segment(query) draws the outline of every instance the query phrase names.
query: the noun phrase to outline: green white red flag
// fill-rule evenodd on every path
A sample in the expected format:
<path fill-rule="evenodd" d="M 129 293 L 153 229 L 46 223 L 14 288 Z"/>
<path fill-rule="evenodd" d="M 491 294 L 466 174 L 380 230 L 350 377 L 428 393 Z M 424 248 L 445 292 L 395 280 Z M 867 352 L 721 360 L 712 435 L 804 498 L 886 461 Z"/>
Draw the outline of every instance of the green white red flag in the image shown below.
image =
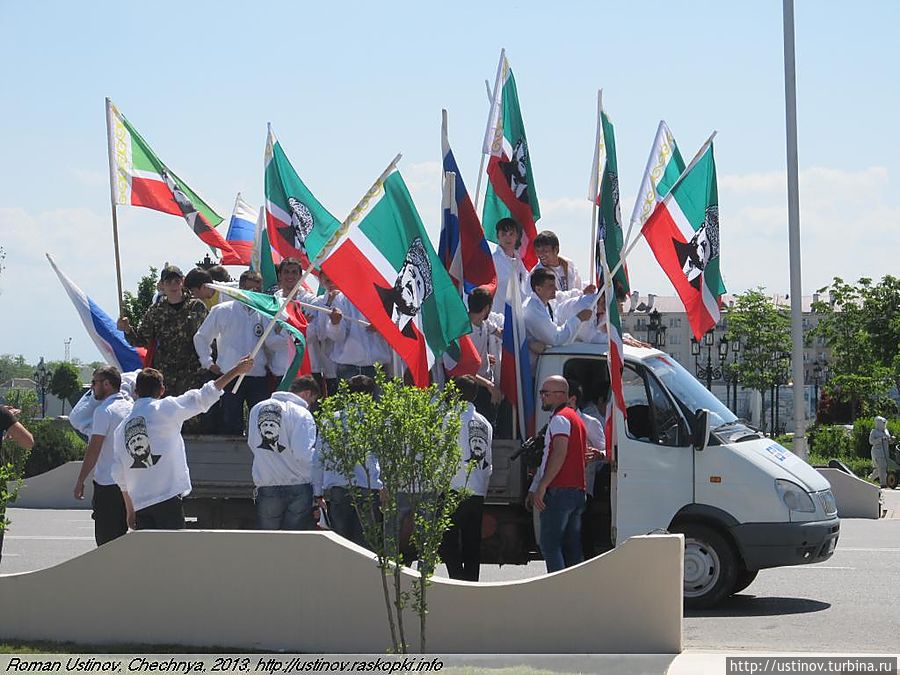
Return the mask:
<path fill-rule="evenodd" d="M 658 261 L 674 286 L 685 307 L 694 337 L 698 340 L 720 320 L 720 297 L 726 290 L 720 273 L 720 244 L 716 171 L 711 137 L 645 223 L 642 231 Z"/>
<path fill-rule="evenodd" d="M 289 302 L 277 324 L 292 336 L 295 348 L 295 355 L 277 389 L 284 391 L 289 390 L 291 384 L 298 376 L 312 373 L 309 358 L 305 348 L 306 344 L 305 334 L 307 327 L 306 319 L 296 302 Z M 273 296 L 264 293 L 249 291 L 218 283 L 209 283 L 207 286 L 234 300 L 239 302 L 253 309 L 263 316 L 273 320 L 281 308 L 281 302 Z"/>
<path fill-rule="evenodd" d="M 373 187 L 345 223 L 360 222 L 342 234 L 320 266 L 355 307 L 363 314 L 407 365 L 417 386 L 427 386 L 430 370 L 439 356 L 459 337 L 472 332 L 468 314 L 457 290 L 434 250 L 399 171 L 393 166 Z"/>
<path fill-rule="evenodd" d="M 294 169 L 269 124 L 265 156 L 265 175 L 264 179 L 266 220 L 269 240 L 272 247 L 284 258 L 291 257 L 300 259 L 304 269 L 315 259 L 340 226 L 340 222 L 313 196 Z"/>
<path fill-rule="evenodd" d="M 265 209 L 261 207 L 256 222 L 250 260 L 250 269 L 259 273 L 262 278 L 262 290 L 268 291 L 277 285 L 277 275 L 273 253 L 269 240 L 266 223 Z"/>
<path fill-rule="evenodd" d="M 685 163 L 672 134 L 665 121 L 660 121 L 631 218 L 631 223 L 641 228 L 653 212 L 658 202 L 663 199 L 684 171 Z"/>
<path fill-rule="evenodd" d="M 621 221 L 619 186 L 614 128 L 602 105 L 602 89 L 598 94 L 598 115 L 594 157 L 588 198 L 598 206 L 598 217 L 595 247 L 595 279 L 601 282 L 604 278 L 600 247 L 603 246 L 608 269 L 618 268 L 613 279 L 616 292 L 620 297 L 630 292 L 627 268 L 625 264 L 619 265 L 625 244 Z"/>
<path fill-rule="evenodd" d="M 538 263 L 533 243 L 537 233 L 536 224 L 541 217 L 531 164 L 531 159 L 520 109 L 515 81 L 504 50 L 501 54 L 482 152 L 489 156 L 487 174 L 489 179 L 482 214 L 482 224 L 487 238 L 497 243 L 496 224 L 501 218 L 512 217 L 522 225 L 523 235 L 520 254 L 527 269 L 531 269 Z"/>
<path fill-rule="evenodd" d="M 111 190 L 113 204 L 143 207 L 183 217 L 193 232 L 210 247 L 224 253 L 234 253 L 225 239 L 215 228 L 223 219 L 195 192 L 158 158 L 143 138 L 108 98 L 107 101 L 107 119 Z"/>

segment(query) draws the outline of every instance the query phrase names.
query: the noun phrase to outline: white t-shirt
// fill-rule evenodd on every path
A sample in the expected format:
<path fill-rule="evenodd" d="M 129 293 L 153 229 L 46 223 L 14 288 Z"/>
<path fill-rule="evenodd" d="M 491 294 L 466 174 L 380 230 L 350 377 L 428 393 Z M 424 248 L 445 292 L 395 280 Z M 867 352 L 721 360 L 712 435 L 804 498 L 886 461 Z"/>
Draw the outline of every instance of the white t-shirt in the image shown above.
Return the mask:
<path fill-rule="evenodd" d="M 231 369 L 245 356 L 251 353 L 269 321 L 251 308 L 237 301 L 231 300 L 214 305 L 193 337 L 193 341 L 201 366 L 208 369 L 213 363 L 211 348 L 212 341 L 216 339 L 217 349 L 216 363 L 224 373 Z M 266 375 L 266 360 L 264 354 L 259 354 L 254 360 L 254 366 L 247 375 L 257 377 Z"/>
<path fill-rule="evenodd" d="M 554 274 L 557 280 L 557 289 L 561 291 L 582 290 L 582 284 L 581 279 L 575 264 L 571 260 L 563 258 L 559 256 L 560 261 L 565 260 L 565 265 L 561 264 L 556 266 L 548 267 Z M 542 263 L 538 262 L 534 269 L 545 267 Z"/>
<path fill-rule="evenodd" d="M 313 480 L 312 462 L 317 432 L 315 423 L 305 401 L 294 393 L 275 391 L 271 398 L 256 404 L 251 410 L 248 423 L 248 444 L 253 454 L 252 478 L 256 487 L 269 486 L 311 484 Z"/>
<path fill-rule="evenodd" d="M 100 485 L 108 486 L 116 483 L 113 473 L 114 461 L 114 438 L 115 432 L 120 423 L 128 416 L 132 409 L 132 401 L 121 392 L 117 392 L 100 402 L 93 415 L 89 436 L 95 435 L 104 437 L 94 471 L 94 481 Z"/>
<path fill-rule="evenodd" d="M 128 492 L 136 511 L 180 495 L 184 496 L 190 493 L 191 485 L 181 428 L 185 420 L 207 411 L 223 394 L 211 380 L 200 389 L 190 390 L 179 396 L 159 399 L 146 397 L 136 400 L 130 413 L 116 429 L 114 436 L 114 457 L 113 476 L 123 492 Z"/>

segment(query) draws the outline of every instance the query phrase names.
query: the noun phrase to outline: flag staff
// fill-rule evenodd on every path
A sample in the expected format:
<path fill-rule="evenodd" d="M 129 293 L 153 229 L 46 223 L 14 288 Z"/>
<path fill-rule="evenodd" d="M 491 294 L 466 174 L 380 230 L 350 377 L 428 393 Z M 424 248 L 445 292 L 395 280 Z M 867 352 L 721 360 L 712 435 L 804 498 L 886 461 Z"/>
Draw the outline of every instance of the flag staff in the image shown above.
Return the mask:
<path fill-rule="evenodd" d="M 598 200 L 602 183 L 601 167 L 599 165 L 599 153 L 602 131 L 602 89 L 598 89 L 598 96 L 597 121 L 597 133 L 595 143 L 595 151 L 594 164 L 592 168 L 592 178 L 595 171 L 597 175 L 597 179 L 591 181 L 591 192 L 595 193 L 588 196 L 592 202 L 591 231 L 591 238 L 589 247 L 589 251 L 592 251 L 595 259 L 592 263 L 592 277 L 595 284 L 599 282 L 599 276 L 596 262 L 597 234 L 597 226 L 599 206 Z"/>
<path fill-rule="evenodd" d="M 489 114 L 487 122 L 479 171 L 476 186 L 474 207 L 477 213 L 480 194 L 482 178 L 484 173 L 484 167 L 485 157 L 490 154 L 494 140 L 491 136 L 492 123 L 499 114 L 497 107 L 497 98 L 499 93 L 505 59 L 505 48 L 501 50 L 493 94 L 489 85 L 486 80 L 486 85 L 490 102 Z"/>
<path fill-rule="evenodd" d="M 120 256 L 117 222 L 117 213 L 115 195 L 116 177 L 117 173 L 114 158 L 114 138 L 112 128 L 112 103 L 109 97 L 105 98 L 107 135 L 108 139 L 108 159 L 110 175 L 110 189 L 112 220 L 114 251 L 117 286 L 117 298 L 120 317 L 124 316 L 123 291 Z"/>
<path fill-rule="evenodd" d="M 399 153 L 395 157 L 326 243 L 313 261 L 311 261 L 290 292 L 284 299 L 276 315 L 263 332 L 249 356 L 255 357 L 287 306 L 303 286 L 312 269 L 329 255 L 340 239 L 346 235 L 353 223 L 359 219 L 361 213 L 367 208 L 368 204 L 383 188 L 384 182 L 403 155 Z M 243 373 L 236 382 L 232 390 L 233 393 L 237 391 L 244 377 Z"/>
<path fill-rule="evenodd" d="M 697 153 L 679 177 L 672 186 L 667 194 L 662 201 L 658 203 L 656 209 L 661 204 L 666 202 L 672 198 L 673 190 L 693 168 L 702 156 L 717 134 L 717 131 L 714 131 Z M 629 243 L 619 261 L 611 273 L 615 275 L 624 264 L 627 256 L 640 240 L 640 237 L 635 237 L 633 241 Z"/>

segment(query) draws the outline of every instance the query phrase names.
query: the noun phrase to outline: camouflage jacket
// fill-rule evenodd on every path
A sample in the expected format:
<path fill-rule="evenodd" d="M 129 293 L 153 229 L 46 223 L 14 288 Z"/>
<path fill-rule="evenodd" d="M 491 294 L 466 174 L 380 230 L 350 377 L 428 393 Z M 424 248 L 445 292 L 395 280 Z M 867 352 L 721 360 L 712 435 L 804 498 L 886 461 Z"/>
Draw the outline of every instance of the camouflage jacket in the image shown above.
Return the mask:
<path fill-rule="evenodd" d="M 162 372 L 167 381 L 167 389 L 170 379 L 194 379 L 201 367 L 193 343 L 193 337 L 209 312 L 202 301 L 186 295 L 184 302 L 177 306 L 169 303 L 165 299 L 149 307 L 136 330 L 125 335 L 134 346 L 150 346 L 157 343 L 153 366 Z"/>

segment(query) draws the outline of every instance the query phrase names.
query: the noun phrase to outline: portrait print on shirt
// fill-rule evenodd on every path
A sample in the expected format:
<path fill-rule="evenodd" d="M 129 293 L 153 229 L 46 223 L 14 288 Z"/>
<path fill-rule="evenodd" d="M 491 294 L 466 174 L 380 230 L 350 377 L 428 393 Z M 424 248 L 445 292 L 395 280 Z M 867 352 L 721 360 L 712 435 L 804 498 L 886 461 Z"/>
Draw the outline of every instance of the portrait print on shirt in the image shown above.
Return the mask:
<path fill-rule="evenodd" d="M 130 419 L 125 423 L 124 434 L 126 448 L 133 461 L 131 469 L 150 468 L 158 462 L 161 456 L 152 454 L 151 446 L 145 418 L 138 416 Z"/>
<path fill-rule="evenodd" d="M 475 463 L 475 469 L 488 469 L 488 464 L 486 458 L 490 443 L 489 438 L 489 432 L 486 424 L 478 419 L 471 419 L 468 423 L 468 436 L 469 454 L 465 461 Z"/>
<path fill-rule="evenodd" d="M 257 422 L 258 428 L 261 438 L 259 449 L 265 449 L 280 453 L 285 450 L 285 446 L 279 443 L 282 417 L 282 408 L 276 404 L 270 404 L 262 407 L 259 412 Z"/>
<path fill-rule="evenodd" d="M 413 337 L 412 328 L 409 324 L 419 311 L 423 303 L 433 292 L 433 280 L 431 262 L 421 238 L 417 236 L 411 243 L 406 253 L 404 262 L 391 289 L 377 288 L 386 312 L 398 327 L 401 333 L 408 337 Z"/>

